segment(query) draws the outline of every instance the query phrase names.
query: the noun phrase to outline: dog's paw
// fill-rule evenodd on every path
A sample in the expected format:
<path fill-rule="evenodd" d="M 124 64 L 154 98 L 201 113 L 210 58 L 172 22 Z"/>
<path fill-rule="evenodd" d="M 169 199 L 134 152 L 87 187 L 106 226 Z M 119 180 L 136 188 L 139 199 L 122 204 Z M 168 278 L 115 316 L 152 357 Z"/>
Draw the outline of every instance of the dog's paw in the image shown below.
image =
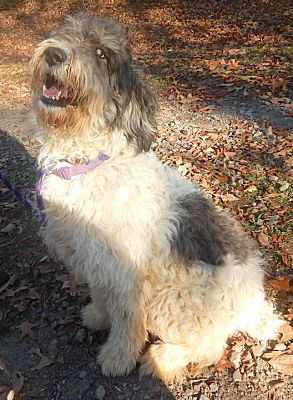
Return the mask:
<path fill-rule="evenodd" d="M 113 346 L 107 343 L 102 347 L 102 348 L 97 360 L 101 367 L 102 373 L 107 376 L 123 376 L 129 373 L 135 368 L 136 364 L 136 357 L 130 353 L 126 351 L 125 347 Z"/>
<path fill-rule="evenodd" d="M 104 330 L 110 328 L 110 321 L 108 316 L 106 312 L 106 310 L 99 310 L 95 307 L 94 303 L 90 303 L 83 308 L 82 313 L 82 319 L 83 325 L 90 329 L 95 330 Z"/>

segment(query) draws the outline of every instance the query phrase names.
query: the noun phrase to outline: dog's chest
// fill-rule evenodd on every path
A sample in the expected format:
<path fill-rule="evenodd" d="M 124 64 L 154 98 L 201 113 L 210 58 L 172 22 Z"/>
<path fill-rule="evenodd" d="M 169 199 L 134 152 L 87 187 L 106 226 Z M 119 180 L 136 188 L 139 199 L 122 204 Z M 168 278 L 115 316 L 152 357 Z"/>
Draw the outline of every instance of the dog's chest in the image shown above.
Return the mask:
<path fill-rule="evenodd" d="M 107 178 L 103 175 L 93 174 L 77 177 L 69 181 L 64 180 L 54 175 L 49 175 L 45 180 L 42 195 L 45 202 L 47 218 L 60 219 L 60 226 L 66 221 L 70 225 L 74 225 L 78 219 L 80 224 L 85 228 L 93 225 L 105 229 L 113 224 L 113 219 L 118 223 L 122 216 L 123 211 L 129 204 L 129 200 L 132 196 L 132 189 L 130 185 L 127 185 L 114 179 Z"/>
<path fill-rule="evenodd" d="M 116 252 L 118 248 L 125 246 L 124 239 L 133 228 L 133 221 L 129 221 L 131 218 L 128 207 L 132 189 L 126 185 L 107 178 L 102 175 L 97 177 L 92 173 L 87 176 L 79 177 L 66 181 L 52 175 L 46 177 L 42 194 L 44 200 L 47 223 L 43 232 L 45 242 L 52 251 L 67 265 L 76 271 L 81 264 L 86 265 L 91 259 L 100 257 L 111 248 Z"/>
<path fill-rule="evenodd" d="M 87 203 L 91 203 L 93 199 L 93 196 L 96 202 L 99 196 L 101 198 L 103 197 L 99 195 L 99 188 L 97 183 L 86 181 L 83 176 L 79 177 L 75 177 L 70 180 L 62 179 L 52 174 L 45 178 L 44 184 L 43 186 L 42 195 L 48 206 L 56 205 L 56 212 L 58 207 L 64 207 L 68 210 L 75 211 L 81 206 L 83 206 Z M 94 197 L 92 192 L 91 191 L 95 189 Z M 53 209 L 50 211 L 54 211 Z"/>

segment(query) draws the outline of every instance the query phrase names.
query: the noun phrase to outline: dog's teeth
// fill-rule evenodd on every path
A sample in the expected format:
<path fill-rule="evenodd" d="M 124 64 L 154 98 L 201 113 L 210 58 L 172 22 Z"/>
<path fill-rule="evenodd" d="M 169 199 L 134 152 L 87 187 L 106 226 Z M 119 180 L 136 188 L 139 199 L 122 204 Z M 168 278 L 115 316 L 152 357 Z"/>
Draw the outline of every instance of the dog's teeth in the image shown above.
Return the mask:
<path fill-rule="evenodd" d="M 57 97 L 56 95 L 56 100 L 59 100 L 62 92 L 61 89 L 58 93 Z"/>
<path fill-rule="evenodd" d="M 43 88 L 43 94 L 44 94 L 46 87 L 44 83 Z"/>

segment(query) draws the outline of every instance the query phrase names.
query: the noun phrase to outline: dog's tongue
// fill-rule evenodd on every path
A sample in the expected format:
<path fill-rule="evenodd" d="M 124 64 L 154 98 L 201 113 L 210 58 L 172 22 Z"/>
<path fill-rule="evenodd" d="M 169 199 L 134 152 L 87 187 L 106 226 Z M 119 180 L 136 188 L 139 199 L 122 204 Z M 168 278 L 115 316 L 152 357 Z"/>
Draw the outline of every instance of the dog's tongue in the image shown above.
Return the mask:
<path fill-rule="evenodd" d="M 68 90 L 64 88 L 60 90 L 54 85 L 53 85 L 48 88 L 48 87 L 44 85 L 43 90 L 43 94 L 49 97 L 65 98 L 65 100 L 68 96 Z"/>
<path fill-rule="evenodd" d="M 48 88 L 45 85 L 44 89 L 43 94 L 47 96 L 52 97 L 57 96 L 59 92 L 58 88 L 56 86 L 52 85 L 52 86 Z"/>

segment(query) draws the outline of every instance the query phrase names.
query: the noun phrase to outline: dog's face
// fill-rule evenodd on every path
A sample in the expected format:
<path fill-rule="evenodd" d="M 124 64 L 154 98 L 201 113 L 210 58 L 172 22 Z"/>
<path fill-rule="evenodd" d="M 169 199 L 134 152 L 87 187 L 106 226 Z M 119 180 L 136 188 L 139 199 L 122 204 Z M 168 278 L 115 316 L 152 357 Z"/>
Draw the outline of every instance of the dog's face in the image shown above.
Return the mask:
<path fill-rule="evenodd" d="M 109 19 L 81 15 L 73 17 L 68 17 L 65 24 L 51 34 L 50 38 L 42 42 L 37 48 L 32 58 L 33 103 L 39 122 L 53 134 L 65 136 L 105 130 L 123 129 L 127 138 L 137 142 L 139 150 L 146 150 L 150 146 L 154 133 L 154 118 L 155 100 L 150 90 L 142 83 L 133 70 L 130 48 L 121 25 Z M 146 125 L 139 133 L 139 127 Z"/>

